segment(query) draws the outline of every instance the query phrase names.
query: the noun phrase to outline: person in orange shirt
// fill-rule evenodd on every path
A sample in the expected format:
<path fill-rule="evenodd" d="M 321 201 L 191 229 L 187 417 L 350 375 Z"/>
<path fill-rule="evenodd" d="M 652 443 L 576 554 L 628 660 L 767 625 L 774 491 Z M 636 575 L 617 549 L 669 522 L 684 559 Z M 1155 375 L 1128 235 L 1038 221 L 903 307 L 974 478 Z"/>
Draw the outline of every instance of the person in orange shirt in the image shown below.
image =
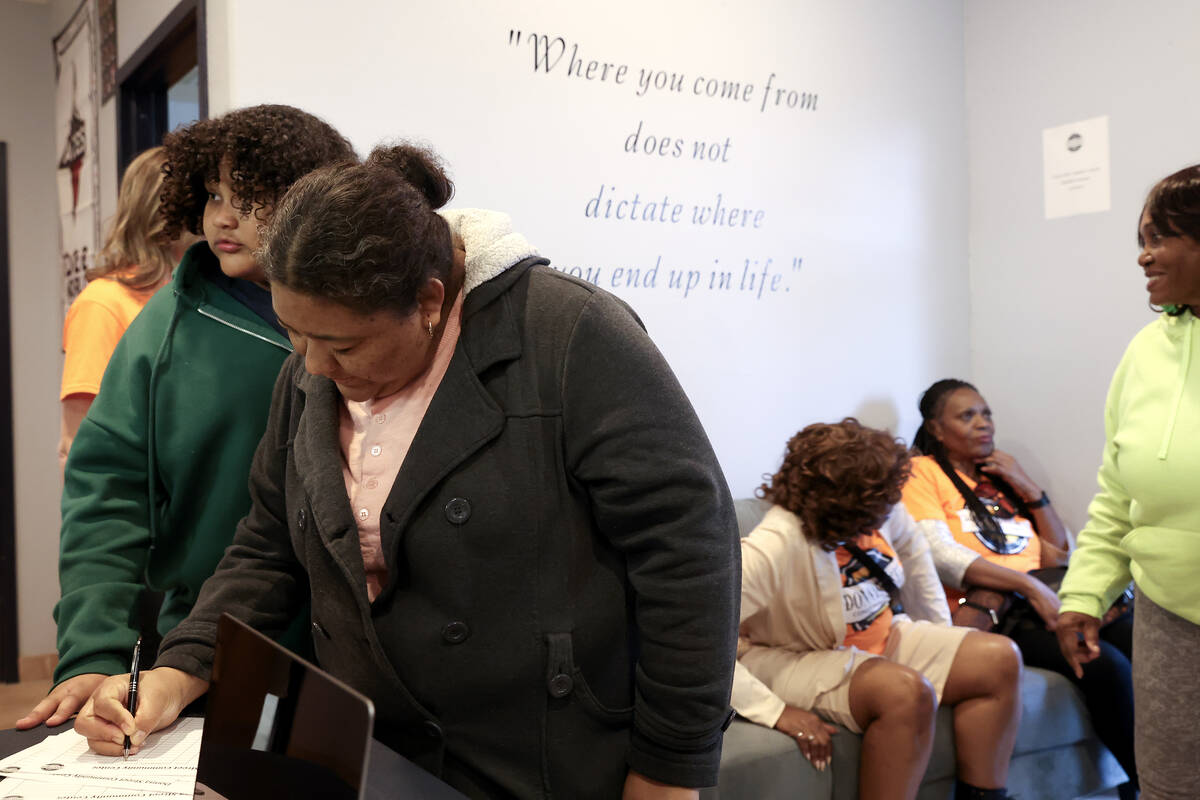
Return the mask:
<path fill-rule="evenodd" d="M 731 704 L 744 718 L 791 735 L 806 758 L 821 770 L 831 762 L 833 721 L 863 736 L 859 772 L 859 796 L 874 800 L 915 799 L 931 753 L 935 711 L 940 703 L 953 707 L 957 773 L 955 800 L 1002 800 L 1021 709 L 1018 699 L 1022 663 L 1012 642 L 1001 636 L 952 626 L 945 598 L 926 540 L 899 501 L 911 462 L 906 447 L 886 432 L 866 428 L 850 417 L 837 424 L 811 424 L 790 439 L 781 468 L 759 490 L 772 505 L 759 524 L 741 543 L 742 583 L 738 653 Z"/>
<path fill-rule="evenodd" d="M 1019 644 L 1025 665 L 1054 670 L 1080 687 L 1099 738 L 1115 756 L 1131 780 L 1120 789 L 1122 799 L 1136 797 L 1136 768 L 1133 749 L 1132 614 L 1121 615 L 1102 630 L 1102 654 L 1095 669 L 1078 678 L 1060 651 L 1055 632 L 1059 603 L 1054 591 L 1029 572 L 1066 564 L 1070 546 L 1067 530 L 1048 497 L 1011 454 L 997 449 L 991 409 L 974 386 L 958 379 L 942 379 L 928 388 L 919 403 L 923 421 L 914 438 L 912 475 L 903 488 L 903 503 L 927 538 L 957 623 L 974 625 L 969 616 L 982 617 L 987 611 L 971 607 L 963 591 L 968 586 L 1020 593 L 1038 615 L 1013 616 L 999 629 Z"/>
<path fill-rule="evenodd" d="M 105 244 L 94 264 L 85 274 L 89 282 L 69 308 L 63 327 L 64 366 L 60 395 L 62 410 L 62 424 L 58 451 L 60 466 L 64 465 L 72 442 L 81 422 L 99 391 L 102 376 L 119 339 L 156 290 L 166 283 L 183 252 L 197 238 L 190 235 L 170 242 L 161 241 L 165 220 L 161 215 L 159 199 L 166 157 L 162 147 L 155 147 L 141 153 L 130 163 L 121 182 L 117 211 Z"/>

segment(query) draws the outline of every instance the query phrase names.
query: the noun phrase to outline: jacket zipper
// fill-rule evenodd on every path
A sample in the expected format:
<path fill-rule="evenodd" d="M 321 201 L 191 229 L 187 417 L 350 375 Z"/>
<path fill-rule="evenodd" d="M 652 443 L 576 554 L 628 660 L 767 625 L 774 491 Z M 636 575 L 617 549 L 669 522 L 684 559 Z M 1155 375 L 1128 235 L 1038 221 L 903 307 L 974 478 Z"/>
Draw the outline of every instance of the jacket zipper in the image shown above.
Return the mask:
<path fill-rule="evenodd" d="M 209 312 L 202 307 L 197 306 L 197 312 L 206 317 L 233 329 L 285 350 L 287 352 L 293 352 L 291 347 L 280 343 L 260 334 L 242 327 Z"/>

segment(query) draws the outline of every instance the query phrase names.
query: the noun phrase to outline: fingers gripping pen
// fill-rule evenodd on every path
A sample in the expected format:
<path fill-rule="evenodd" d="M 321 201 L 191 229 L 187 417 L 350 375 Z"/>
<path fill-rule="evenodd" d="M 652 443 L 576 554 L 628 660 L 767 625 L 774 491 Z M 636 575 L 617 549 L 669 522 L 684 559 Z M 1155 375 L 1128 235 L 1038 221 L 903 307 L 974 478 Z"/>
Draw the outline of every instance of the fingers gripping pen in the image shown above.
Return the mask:
<path fill-rule="evenodd" d="M 133 651 L 127 697 L 127 708 L 131 715 L 136 714 L 139 676 L 139 668 L 141 641 L 140 635 Z M 131 743 L 130 738 L 127 734 L 123 742 L 124 758 L 128 758 Z"/>

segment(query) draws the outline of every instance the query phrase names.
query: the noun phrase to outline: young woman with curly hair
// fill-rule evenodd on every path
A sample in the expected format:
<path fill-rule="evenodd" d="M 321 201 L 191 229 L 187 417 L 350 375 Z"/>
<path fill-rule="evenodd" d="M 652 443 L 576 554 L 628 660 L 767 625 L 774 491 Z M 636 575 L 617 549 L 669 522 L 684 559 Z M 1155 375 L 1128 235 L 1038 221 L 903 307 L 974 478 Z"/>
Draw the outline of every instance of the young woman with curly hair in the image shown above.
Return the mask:
<path fill-rule="evenodd" d="M 187 246 L 197 239 L 190 233 L 169 237 L 164 234 L 165 219 L 159 206 L 166 152 L 160 145 L 142 152 L 129 164 L 121 181 L 117 209 L 106 241 L 93 266 L 85 274 L 89 282 L 69 308 L 63 328 L 64 365 L 61 389 L 62 421 L 59 447 L 60 465 L 64 464 L 76 431 L 99 390 L 101 378 L 120 337 L 157 289 L 166 284 Z"/>
<path fill-rule="evenodd" d="M 166 165 L 161 199 L 167 238 L 187 230 L 207 238 L 188 249 L 170 284 L 150 300 L 116 346 L 101 389 L 75 437 L 65 471 L 59 567 L 62 596 L 55 609 L 59 655 L 54 690 L 17 725 L 59 724 L 72 715 L 107 675 L 125 672 L 134 643 L 143 629 L 164 634 L 186 616 L 250 504 L 247 481 L 251 460 L 264 428 L 274 379 L 292 348 L 273 312 L 264 272 L 255 259 L 259 229 L 286 188 L 314 168 L 356 159 L 352 147 L 336 130 L 318 118 L 289 106 L 265 105 L 240 110 L 175 131 L 165 139 Z M 137 613 L 146 589 L 164 594 L 156 622 Z"/>
<path fill-rule="evenodd" d="M 794 736 L 803 755 L 820 770 L 829 765 L 835 722 L 863 736 L 858 795 L 864 798 L 915 798 L 930 755 L 937 704 L 953 705 L 958 781 L 955 799 L 1005 799 L 1004 785 L 1019 720 L 1020 655 L 1007 638 L 951 626 L 945 599 L 925 539 L 899 501 L 910 467 L 907 449 L 888 434 L 847 419 L 839 423 L 810 425 L 790 439 L 781 468 L 759 491 L 773 505 L 757 528 L 742 540 L 742 589 L 741 624 L 732 705 L 744 717 Z"/>

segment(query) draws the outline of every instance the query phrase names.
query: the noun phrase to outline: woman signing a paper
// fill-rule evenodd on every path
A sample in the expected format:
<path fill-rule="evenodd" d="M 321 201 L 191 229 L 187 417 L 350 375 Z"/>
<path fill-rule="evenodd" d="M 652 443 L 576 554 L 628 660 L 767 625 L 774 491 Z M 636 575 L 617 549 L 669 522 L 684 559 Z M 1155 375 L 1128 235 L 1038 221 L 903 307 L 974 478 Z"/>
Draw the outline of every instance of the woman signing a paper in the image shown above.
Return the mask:
<path fill-rule="evenodd" d="M 279 318 L 297 350 L 281 372 L 251 477 L 252 508 L 189 618 L 165 639 L 155 670 L 143 672 L 136 718 L 124 710 L 125 678 L 104 685 L 76 723 L 98 752 L 115 753 L 126 732 L 138 743 L 208 688 L 216 619 L 224 610 L 271 634 L 306 600 L 312 602 L 313 638 L 319 664 L 376 702 L 376 737 L 471 796 L 693 798 L 716 778 L 736 651 L 739 558 L 732 503 L 711 446 L 678 382 L 628 306 L 597 288 L 552 271 L 500 213 L 476 211 L 436 213 L 453 189 L 432 154 L 406 146 L 378 149 L 365 164 L 323 169 L 296 185 L 275 210 L 262 252 Z"/>

